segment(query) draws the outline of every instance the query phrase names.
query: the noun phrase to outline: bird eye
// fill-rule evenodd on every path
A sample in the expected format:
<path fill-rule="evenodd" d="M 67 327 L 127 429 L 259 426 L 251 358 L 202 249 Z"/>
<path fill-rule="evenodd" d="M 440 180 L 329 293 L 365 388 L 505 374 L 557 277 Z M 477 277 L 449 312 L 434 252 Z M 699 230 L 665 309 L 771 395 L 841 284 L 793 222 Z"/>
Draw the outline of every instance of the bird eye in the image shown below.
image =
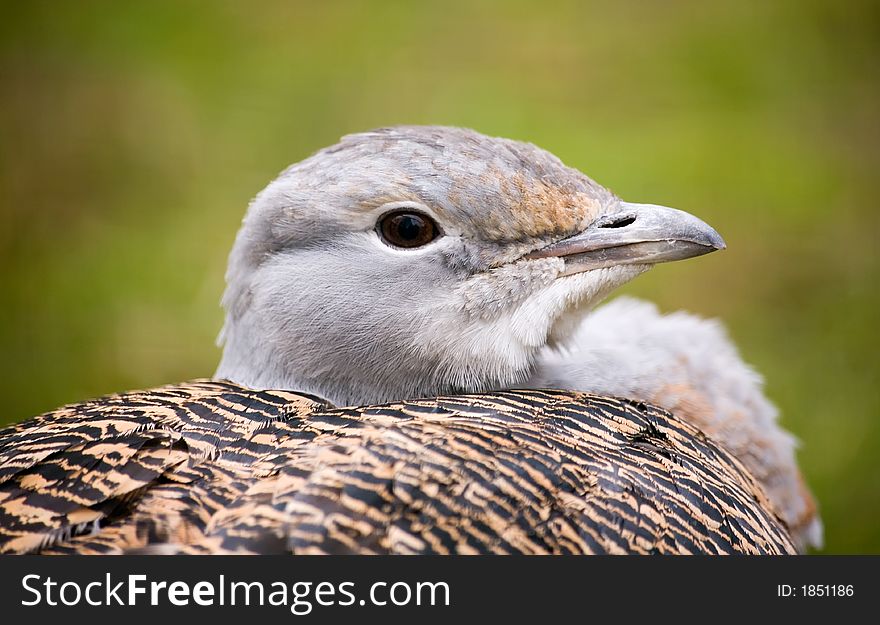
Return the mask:
<path fill-rule="evenodd" d="M 425 215 L 413 212 L 397 211 L 384 215 L 379 222 L 377 230 L 385 242 L 392 246 L 402 248 L 413 248 L 422 246 L 434 240 L 439 234 L 439 228 L 433 220 Z"/>

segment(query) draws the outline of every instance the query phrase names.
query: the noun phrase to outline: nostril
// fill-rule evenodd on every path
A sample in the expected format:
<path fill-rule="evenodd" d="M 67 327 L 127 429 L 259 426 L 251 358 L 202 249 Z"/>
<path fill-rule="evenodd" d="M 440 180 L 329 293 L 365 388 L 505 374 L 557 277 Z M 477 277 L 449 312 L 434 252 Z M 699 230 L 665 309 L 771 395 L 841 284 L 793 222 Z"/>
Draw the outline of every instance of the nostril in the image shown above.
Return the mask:
<path fill-rule="evenodd" d="M 615 218 L 606 223 L 599 225 L 599 228 L 620 228 L 628 226 L 634 223 L 636 220 L 635 216 L 628 215 L 630 216 L 623 216 Z"/>

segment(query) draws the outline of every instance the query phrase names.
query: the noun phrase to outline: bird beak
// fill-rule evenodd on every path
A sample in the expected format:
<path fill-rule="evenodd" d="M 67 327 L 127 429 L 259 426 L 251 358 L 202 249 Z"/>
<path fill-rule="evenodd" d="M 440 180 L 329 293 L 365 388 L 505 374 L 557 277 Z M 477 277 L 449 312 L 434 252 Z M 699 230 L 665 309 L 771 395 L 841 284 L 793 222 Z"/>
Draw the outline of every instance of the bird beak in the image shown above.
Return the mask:
<path fill-rule="evenodd" d="M 611 266 L 629 264 L 653 264 L 685 259 L 724 249 L 726 245 L 720 235 L 705 222 L 684 211 L 656 205 L 620 202 L 619 209 L 613 213 L 604 215 L 582 232 L 524 256 L 527 260 L 561 256 L 566 262 L 565 275 Z"/>

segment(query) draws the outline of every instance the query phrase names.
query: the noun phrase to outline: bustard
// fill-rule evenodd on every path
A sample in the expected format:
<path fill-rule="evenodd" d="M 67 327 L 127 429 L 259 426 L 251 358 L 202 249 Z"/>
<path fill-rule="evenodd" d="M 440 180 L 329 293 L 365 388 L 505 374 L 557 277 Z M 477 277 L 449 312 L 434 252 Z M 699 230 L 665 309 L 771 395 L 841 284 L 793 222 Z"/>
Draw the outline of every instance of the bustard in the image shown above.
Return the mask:
<path fill-rule="evenodd" d="M 747 367 L 716 324 L 679 313 L 664 317 L 648 304 L 620 299 L 589 313 L 604 296 L 657 263 L 688 258 L 725 247 L 715 230 L 686 212 L 653 205 L 628 203 L 536 146 L 448 127 L 393 127 L 352 135 L 287 169 L 252 201 L 231 253 L 227 275 L 223 356 L 214 379 L 103 398 L 59 409 L 0 431 L 0 548 L 3 552 L 108 553 L 143 550 L 164 553 L 790 553 L 821 541 L 821 524 L 795 463 L 793 438 L 779 427 L 757 376 Z"/>

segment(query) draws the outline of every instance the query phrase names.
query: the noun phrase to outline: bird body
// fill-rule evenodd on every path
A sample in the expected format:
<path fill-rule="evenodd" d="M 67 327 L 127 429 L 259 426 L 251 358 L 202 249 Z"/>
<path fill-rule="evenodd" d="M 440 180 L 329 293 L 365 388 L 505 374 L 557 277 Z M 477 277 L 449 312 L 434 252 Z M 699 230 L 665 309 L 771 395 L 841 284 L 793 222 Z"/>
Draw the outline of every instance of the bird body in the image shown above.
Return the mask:
<path fill-rule="evenodd" d="M 570 553 L 794 553 L 794 545 L 761 489 L 742 464 L 692 426 L 659 409 L 636 402 L 571 392 L 522 390 L 407 401 L 365 408 L 332 408 L 316 398 L 289 392 L 251 390 L 226 382 L 199 381 L 65 407 L 0 433 L 0 552 L 116 553 L 158 546 L 161 553 L 349 553 L 448 554 L 499 553 L 553 554 Z"/>
<path fill-rule="evenodd" d="M 544 150 L 528 144 L 446 127 L 393 127 L 352 135 L 282 172 L 251 204 L 230 255 L 221 341 L 225 349 L 214 379 L 116 396 L 69 406 L 0 431 L 0 552 L 317 553 L 790 553 L 821 541 L 821 525 L 796 465 L 793 438 L 781 429 L 755 375 L 716 326 L 690 316 L 664 316 L 646 305 L 617 301 L 589 314 L 615 288 L 659 263 L 693 257 L 725 247 L 718 233 L 693 215 L 667 207 L 626 202 Z"/>

